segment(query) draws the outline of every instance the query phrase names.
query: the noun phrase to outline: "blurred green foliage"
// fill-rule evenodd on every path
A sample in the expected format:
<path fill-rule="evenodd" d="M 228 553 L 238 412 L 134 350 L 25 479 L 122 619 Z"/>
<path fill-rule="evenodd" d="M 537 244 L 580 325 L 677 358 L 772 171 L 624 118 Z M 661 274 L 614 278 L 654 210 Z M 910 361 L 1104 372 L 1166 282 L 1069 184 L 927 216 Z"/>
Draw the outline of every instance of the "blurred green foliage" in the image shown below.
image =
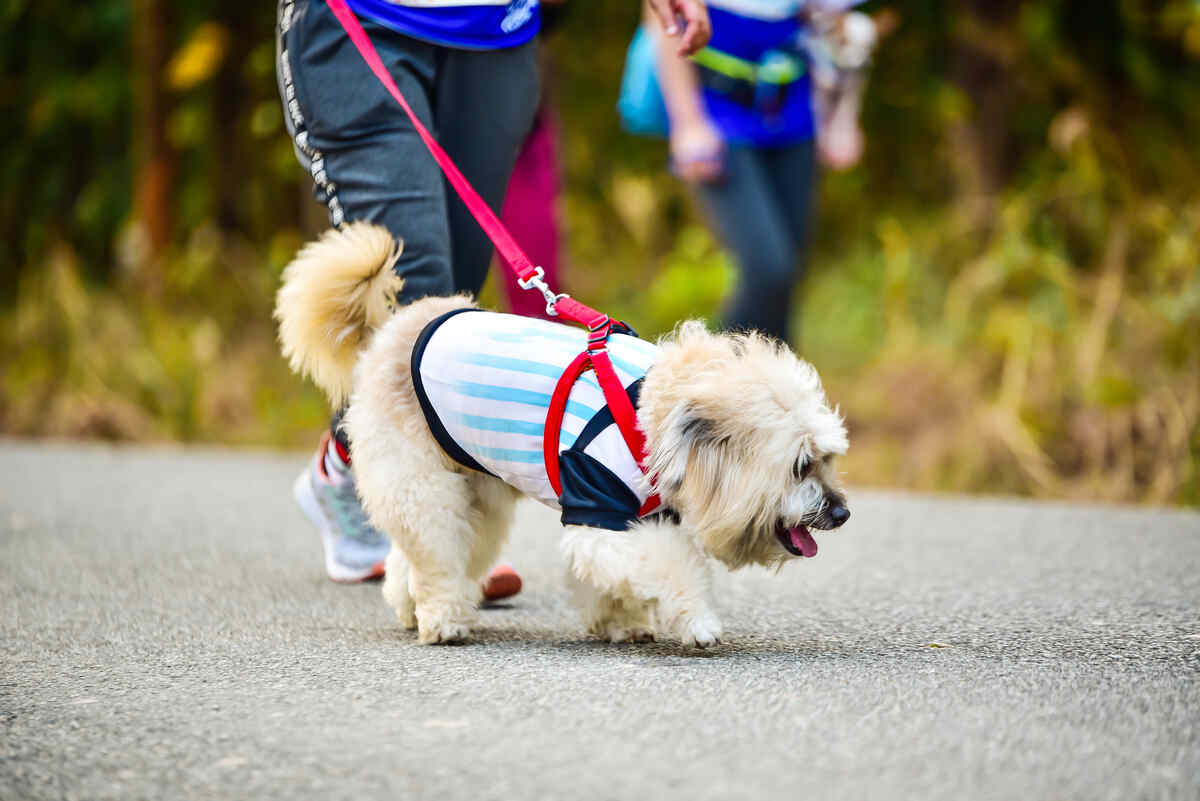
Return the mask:
<path fill-rule="evenodd" d="M 796 306 L 799 351 L 817 365 L 851 429 L 852 448 L 844 464 L 850 484 L 1200 504 L 1200 81 L 1200 1 L 918 2 L 868 5 L 899 22 L 877 54 L 864 111 L 868 155 L 852 172 L 825 176 L 803 299 Z M 325 224 L 284 132 L 274 76 L 273 3 L 111 2 L 82 4 L 0 2 L 0 116 L 11 128 L 0 158 L 0 222 L 8 246 L 0 251 L 0 429 L 11 433 L 303 445 L 323 423 L 327 408 L 316 392 L 292 376 L 276 353 L 270 310 L 279 273 L 300 242 Z M 552 37 L 552 84 L 564 129 L 569 291 L 655 336 L 689 315 L 715 318 L 737 275 L 695 213 L 684 188 L 665 172 L 665 144 L 622 133 L 613 111 L 624 50 L 640 12 L 630 0 L 572 0 L 563 28 Z M 170 189 L 166 244 L 157 249 L 138 210 L 147 170 L 141 143 L 154 118 L 134 77 L 157 77 Z M 134 42 L 136 31 L 168 48 L 155 70 Z"/>

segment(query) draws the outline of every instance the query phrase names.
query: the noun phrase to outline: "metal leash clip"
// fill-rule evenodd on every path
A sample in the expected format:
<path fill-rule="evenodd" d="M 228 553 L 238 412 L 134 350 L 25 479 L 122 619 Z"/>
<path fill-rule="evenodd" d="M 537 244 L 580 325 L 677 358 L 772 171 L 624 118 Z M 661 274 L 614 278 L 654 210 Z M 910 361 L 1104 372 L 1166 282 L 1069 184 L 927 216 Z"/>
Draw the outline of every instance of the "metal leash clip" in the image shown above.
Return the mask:
<path fill-rule="evenodd" d="M 556 303 L 560 300 L 570 296 L 565 293 L 555 293 L 544 281 L 544 271 L 542 267 L 535 265 L 535 273 L 527 279 L 518 278 L 517 283 L 521 288 L 526 290 L 535 288 L 541 292 L 546 301 L 546 313 L 550 316 L 557 316 Z"/>

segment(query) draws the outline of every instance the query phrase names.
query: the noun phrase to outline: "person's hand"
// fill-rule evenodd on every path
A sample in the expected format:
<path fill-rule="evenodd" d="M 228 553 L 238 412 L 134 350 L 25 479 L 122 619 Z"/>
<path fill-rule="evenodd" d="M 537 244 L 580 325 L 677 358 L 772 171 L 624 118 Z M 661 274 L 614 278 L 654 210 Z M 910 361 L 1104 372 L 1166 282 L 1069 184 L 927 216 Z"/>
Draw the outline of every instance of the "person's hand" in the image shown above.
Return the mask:
<path fill-rule="evenodd" d="M 818 154 L 824 165 L 834 170 L 846 170 L 856 165 L 861 159 L 864 149 L 864 137 L 859 121 L 863 84 L 862 78 L 850 77 L 836 90 L 823 98 L 817 135 Z"/>
<path fill-rule="evenodd" d="M 846 170 L 856 165 L 861 159 L 864 148 L 864 141 L 861 129 L 856 126 L 837 130 L 831 129 L 818 137 L 819 156 L 825 166 L 836 171 Z"/>
<path fill-rule="evenodd" d="M 704 0 L 647 0 L 648 5 L 659 21 L 665 34 L 669 36 L 681 36 L 678 52 L 680 56 L 690 56 L 705 46 L 711 37 L 711 26 Z M 677 16 L 685 25 L 681 35 Z"/>
<path fill-rule="evenodd" d="M 725 142 L 721 133 L 705 117 L 685 124 L 673 125 L 670 135 L 670 148 L 672 168 L 675 174 L 682 179 L 689 182 L 709 182 L 720 178 L 724 171 Z"/>

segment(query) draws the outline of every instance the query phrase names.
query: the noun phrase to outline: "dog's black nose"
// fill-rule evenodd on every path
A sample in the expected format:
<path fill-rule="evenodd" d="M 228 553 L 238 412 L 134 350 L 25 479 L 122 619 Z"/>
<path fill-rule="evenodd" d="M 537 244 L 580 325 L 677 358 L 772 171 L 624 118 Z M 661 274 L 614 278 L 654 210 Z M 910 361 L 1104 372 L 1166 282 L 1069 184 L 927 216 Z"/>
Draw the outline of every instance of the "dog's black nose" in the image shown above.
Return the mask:
<path fill-rule="evenodd" d="M 828 509 L 827 513 L 834 529 L 841 526 L 850 518 L 850 512 L 847 507 L 841 504 L 836 504 Z"/>

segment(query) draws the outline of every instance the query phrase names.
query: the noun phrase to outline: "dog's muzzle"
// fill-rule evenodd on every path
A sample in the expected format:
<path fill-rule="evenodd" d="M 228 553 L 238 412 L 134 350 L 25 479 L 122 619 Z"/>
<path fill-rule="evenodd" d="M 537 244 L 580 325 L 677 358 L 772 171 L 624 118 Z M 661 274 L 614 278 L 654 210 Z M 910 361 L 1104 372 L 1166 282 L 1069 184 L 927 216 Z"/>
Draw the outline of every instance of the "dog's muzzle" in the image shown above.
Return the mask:
<path fill-rule="evenodd" d="M 832 530 L 840 527 L 850 518 L 850 512 L 842 495 L 828 494 L 821 510 L 808 525 L 789 526 L 781 522 L 776 525 L 776 536 L 782 547 L 794 556 L 813 558 L 817 553 L 818 547 L 809 527 L 819 530 Z"/>

